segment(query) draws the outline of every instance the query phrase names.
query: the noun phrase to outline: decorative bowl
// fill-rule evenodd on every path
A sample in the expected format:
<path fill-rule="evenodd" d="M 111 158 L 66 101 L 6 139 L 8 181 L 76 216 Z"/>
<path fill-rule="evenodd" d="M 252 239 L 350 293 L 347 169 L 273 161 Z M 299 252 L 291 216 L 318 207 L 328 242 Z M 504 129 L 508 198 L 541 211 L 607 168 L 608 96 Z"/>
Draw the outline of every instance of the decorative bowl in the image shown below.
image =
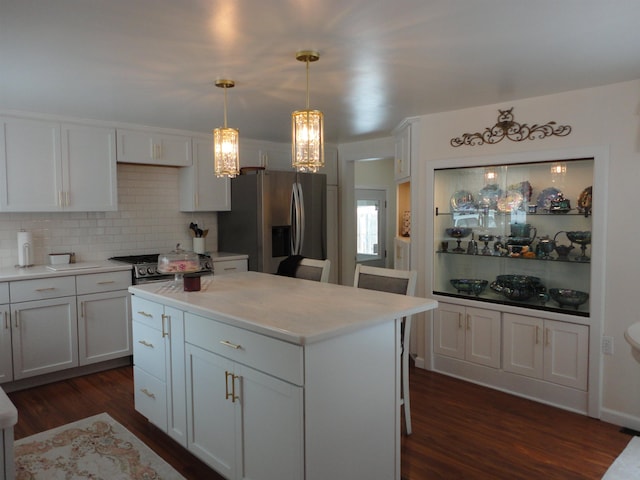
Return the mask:
<path fill-rule="evenodd" d="M 589 298 L 589 294 L 585 292 L 569 289 L 551 288 L 549 290 L 549 294 L 553 300 L 554 300 L 558 303 L 560 307 L 567 306 L 573 306 L 577 310 L 579 306 L 586 302 Z"/>
<path fill-rule="evenodd" d="M 472 233 L 472 229 L 467 227 L 450 227 L 452 228 L 447 228 L 445 231 L 447 235 L 453 238 L 463 238 L 468 236 Z"/>
<path fill-rule="evenodd" d="M 450 282 L 458 291 L 458 293 L 464 292 L 465 293 L 472 293 L 477 296 L 484 291 L 488 284 L 488 280 L 476 279 L 451 279 Z"/>
<path fill-rule="evenodd" d="M 577 243 L 582 245 L 586 245 L 591 243 L 591 231 L 569 231 L 565 232 L 568 239 L 572 242 Z"/>
<path fill-rule="evenodd" d="M 545 296 L 546 288 L 540 283 L 540 279 L 537 277 L 521 275 L 499 275 L 494 282 L 491 283 L 490 288 L 495 291 L 501 294 L 509 300 L 522 301 L 528 300 L 536 296 L 543 300 Z"/>

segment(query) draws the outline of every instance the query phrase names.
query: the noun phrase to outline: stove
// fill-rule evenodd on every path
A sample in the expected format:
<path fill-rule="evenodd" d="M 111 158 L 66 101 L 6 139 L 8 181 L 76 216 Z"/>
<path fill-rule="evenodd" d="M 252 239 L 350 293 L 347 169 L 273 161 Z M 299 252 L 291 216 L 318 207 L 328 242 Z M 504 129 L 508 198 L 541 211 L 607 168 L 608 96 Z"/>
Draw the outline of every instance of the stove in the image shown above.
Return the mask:
<path fill-rule="evenodd" d="M 132 274 L 132 283 L 135 285 L 139 284 L 163 281 L 171 280 L 175 277 L 174 274 L 167 274 L 158 272 L 157 267 L 158 258 L 160 254 L 147 254 L 124 256 L 119 256 L 111 257 L 109 260 L 133 265 Z M 200 273 L 213 273 L 213 266 L 211 257 L 207 255 L 199 254 L 200 262 Z"/>

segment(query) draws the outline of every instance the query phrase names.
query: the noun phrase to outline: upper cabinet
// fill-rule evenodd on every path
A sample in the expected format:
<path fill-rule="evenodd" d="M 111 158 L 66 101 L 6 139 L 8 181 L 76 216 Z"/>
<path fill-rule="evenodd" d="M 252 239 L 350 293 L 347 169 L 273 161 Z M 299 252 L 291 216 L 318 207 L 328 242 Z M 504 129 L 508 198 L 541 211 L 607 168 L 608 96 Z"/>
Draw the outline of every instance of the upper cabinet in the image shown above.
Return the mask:
<path fill-rule="evenodd" d="M 229 178 L 219 178 L 215 176 L 213 161 L 213 141 L 211 137 L 206 138 L 193 138 L 193 165 L 180 169 L 180 210 L 188 212 L 203 211 L 227 211 L 231 209 L 231 203 L 230 182 Z"/>
<path fill-rule="evenodd" d="M 9 212 L 44 211 L 117 211 L 117 179 L 115 150 L 116 146 L 115 129 L 111 128 L 18 117 L 0 117 L 2 128 L 0 132 L 0 169 L 3 173 L 0 183 L 0 210 Z"/>
<path fill-rule="evenodd" d="M 117 129 L 117 136 L 118 148 L 116 161 L 124 163 L 146 164 L 166 166 L 192 166 L 192 148 L 190 136 L 162 132 L 154 130 L 139 129 Z"/>
<path fill-rule="evenodd" d="M 399 181 L 408 180 L 411 175 L 411 168 L 412 156 L 416 154 L 414 151 L 412 130 L 417 120 L 410 119 L 402 122 L 394 131 L 395 153 L 395 179 Z"/>

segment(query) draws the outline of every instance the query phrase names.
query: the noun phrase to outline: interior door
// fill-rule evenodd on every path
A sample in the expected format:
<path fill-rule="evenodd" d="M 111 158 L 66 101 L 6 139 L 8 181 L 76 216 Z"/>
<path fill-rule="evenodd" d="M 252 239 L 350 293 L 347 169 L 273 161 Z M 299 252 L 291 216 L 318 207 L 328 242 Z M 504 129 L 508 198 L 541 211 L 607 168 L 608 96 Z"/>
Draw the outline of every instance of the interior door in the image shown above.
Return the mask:
<path fill-rule="evenodd" d="M 386 196 L 386 190 L 382 189 L 355 189 L 356 213 L 356 239 L 357 243 L 356 252 L 356 263 L 379 267 L 385 267 L 386 259 L 386 205 L 387 201 Z"/>

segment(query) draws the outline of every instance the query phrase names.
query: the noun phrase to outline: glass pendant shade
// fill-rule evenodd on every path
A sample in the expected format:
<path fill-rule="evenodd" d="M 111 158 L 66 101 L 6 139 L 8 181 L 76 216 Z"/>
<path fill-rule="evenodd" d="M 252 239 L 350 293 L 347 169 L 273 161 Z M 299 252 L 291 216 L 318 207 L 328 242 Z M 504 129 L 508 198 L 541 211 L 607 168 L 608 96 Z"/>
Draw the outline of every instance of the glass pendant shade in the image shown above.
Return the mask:
<path fill-rule="evenodd" d="M 238 175 L 240 171 L 239 164 L 239 134 L 237 129 L 227 127 L 227 88 L 232 88 L 235 84 L 234 80 L 220 79 L 215 81 L 215 86 L 224 89 L 224 127 L 213 129 L 213 150 L 214 170 L 217 177 L 227 177 L 232 178 Z"/>
<path fill-rule="evenodd" d="M 224 127 L 226 128 L 217 128 L 213 130 L 214 146 L 214 157 L 215 173 L 217 177 L 228 177 L 232 178 L 239 174 L 239 134 L 237 129 Z"/>
<path fill-rule="evenodd" d="M 306 110 L 296 111 L 292 113 L 292 165 L 297 171 L 304 172 L 317 172 L 319 168 L 324 167 L 324 148 L 323 113 L 317 110 L 310 110 Z"/>

